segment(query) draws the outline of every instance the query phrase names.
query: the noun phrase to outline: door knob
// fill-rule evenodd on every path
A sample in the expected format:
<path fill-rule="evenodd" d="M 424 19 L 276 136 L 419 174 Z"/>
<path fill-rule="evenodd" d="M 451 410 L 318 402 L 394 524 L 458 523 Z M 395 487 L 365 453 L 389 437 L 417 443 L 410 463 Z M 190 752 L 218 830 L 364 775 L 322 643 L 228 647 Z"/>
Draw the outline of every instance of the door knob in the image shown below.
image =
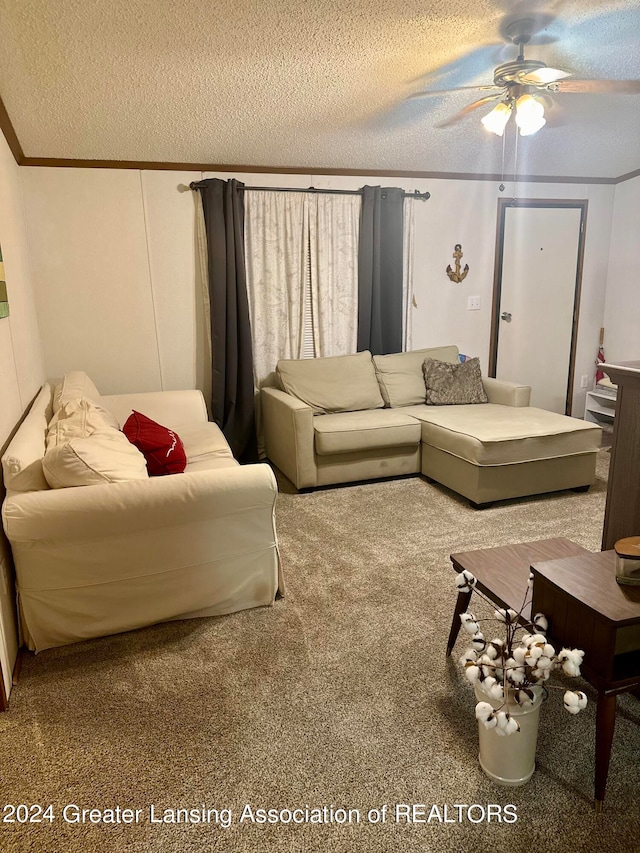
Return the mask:
<path fill-rule="evenodd" d="M 501 319 L 507 322 L 511 322 L 512 318 L 512 314 L 509 312 L 502 312 L 500 316 L 501 316 Z"/>

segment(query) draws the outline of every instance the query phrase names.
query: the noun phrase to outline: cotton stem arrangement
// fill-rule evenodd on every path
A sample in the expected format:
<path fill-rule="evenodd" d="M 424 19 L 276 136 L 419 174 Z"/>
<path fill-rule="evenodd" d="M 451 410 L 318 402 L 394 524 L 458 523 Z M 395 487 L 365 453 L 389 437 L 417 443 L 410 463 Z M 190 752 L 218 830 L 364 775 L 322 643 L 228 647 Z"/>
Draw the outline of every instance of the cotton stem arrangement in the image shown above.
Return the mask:
<path fill-rule="evenodd" d="M 485 634 L 480 628 L 480 621 L 469 611 L 460 615 L 462 626 L 471 636 L 471 645 L 460 659 L 467 678 L 472 684 L 480 683 L 491 701 L 478 701 L 475 710 L 476 717 L 487 729 L 495 728 L 497 735 L 508 735 L 520 731 L 518 720 L 509 712 L 515 705 L 525 707 L 534 703 L 537 693 L 546 689 L 546 683 L 553 671 L 561 669 L 568 677 L 579 676 L 584 654 L 583 650 L 563 648 L 558 654 L 546 638 L 547 620 L 543 614 L 537 614 L 529 621 L 524 619 L 523 612 L 530 603 L 534 576 L 530 575 L 527 589 L 520 610 L 498 608 L 493 611 L 504 632 L 504 638 L 486 639 Z M 456 586 L 459 592 L 474 592 L 493 607 L 493 602 L 476 587 L 476 578 L 467 570 L 456 576 Z M 566 690 L 564 694 L 564 706 L 569 713 L 576 714 L 587 706 L 587 697 L 585 692 Z"/>

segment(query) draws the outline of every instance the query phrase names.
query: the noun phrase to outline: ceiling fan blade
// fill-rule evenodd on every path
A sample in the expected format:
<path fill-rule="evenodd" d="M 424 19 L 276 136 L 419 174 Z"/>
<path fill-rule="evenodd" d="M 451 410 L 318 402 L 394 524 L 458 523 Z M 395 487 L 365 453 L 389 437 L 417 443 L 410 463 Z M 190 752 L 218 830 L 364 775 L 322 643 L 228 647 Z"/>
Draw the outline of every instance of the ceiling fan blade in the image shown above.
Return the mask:
<path fill-rule="evenodd" d="M 564 78 L 571 76 L 571 72 L 563 71 L 565 70 L 544 67 L 522 75 L 518 75 L 518 82 L 525 85 L 547 85 L 558 81 Z"/>
<path fill-rule="evenodd" d="M 550 91 L 560 93 L 627 94 L 640 94 L 640 80 L 590 80 L 586 79 L 580 80 L 572 79 L 574 80 L 561 80 L 557 82 L 549 84 Z"/>
<path fill-rule="evenodd" d="M 503 89 L 496 95 L 486 96 L 476 101 L 471 103 L 450 118 L 436 125 L 437 128 L 443 128 L 448 127 L 456 123 L 469 113 L 489 102 L 499 100 L 503 97 Z"/>
<path fill-rule="evenodd" d="M 418 92 L 407 96 L 406 100 L 435 96 L 461 91 L 479 91 L 492 90 L 498 92 L 502 92 L 501 88 L 491 84 L 492 85 L 458 87 L 449 89 L 437 90 L 427 90 Z"/>

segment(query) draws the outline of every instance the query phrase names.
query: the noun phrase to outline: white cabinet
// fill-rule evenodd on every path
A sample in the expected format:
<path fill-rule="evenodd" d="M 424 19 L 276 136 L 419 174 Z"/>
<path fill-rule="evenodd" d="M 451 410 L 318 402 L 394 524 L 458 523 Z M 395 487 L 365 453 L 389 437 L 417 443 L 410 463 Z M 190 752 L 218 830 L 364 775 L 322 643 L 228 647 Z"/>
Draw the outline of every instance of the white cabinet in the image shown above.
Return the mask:
<path fill-rule="evenodd" d="M 615 389 L 611 394 L 597 388 L 587 392 L 586 396 L 584 420 L 589 422 L 596 423 L 603 427 L 612 426 L 615 417 L 616 395 Z"/>

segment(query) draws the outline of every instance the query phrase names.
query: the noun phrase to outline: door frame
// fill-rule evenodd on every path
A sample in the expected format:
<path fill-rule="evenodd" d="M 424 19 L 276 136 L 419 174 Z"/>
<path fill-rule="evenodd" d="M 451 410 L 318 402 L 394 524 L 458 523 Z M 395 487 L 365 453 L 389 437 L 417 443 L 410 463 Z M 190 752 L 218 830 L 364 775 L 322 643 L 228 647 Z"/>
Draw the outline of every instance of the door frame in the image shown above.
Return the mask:
<path fill-rule="evenodd" d="M 495 378 L 497 365 L 500 305 L 502 281 L 505 222 L 507 209 L 523 207 L 548 208 L 580 208 L 580 225 L 578 239 L 578 249 L 574 290 L 573 316 L 571 334 L 570 353 L 565 404 L 565 414 L 570 415 L 572 407 L 577 340 L 582 283 L 588 203 L 587 199 L 500 199 L 498 201 L 492 306 L 488 375 Z"/>

